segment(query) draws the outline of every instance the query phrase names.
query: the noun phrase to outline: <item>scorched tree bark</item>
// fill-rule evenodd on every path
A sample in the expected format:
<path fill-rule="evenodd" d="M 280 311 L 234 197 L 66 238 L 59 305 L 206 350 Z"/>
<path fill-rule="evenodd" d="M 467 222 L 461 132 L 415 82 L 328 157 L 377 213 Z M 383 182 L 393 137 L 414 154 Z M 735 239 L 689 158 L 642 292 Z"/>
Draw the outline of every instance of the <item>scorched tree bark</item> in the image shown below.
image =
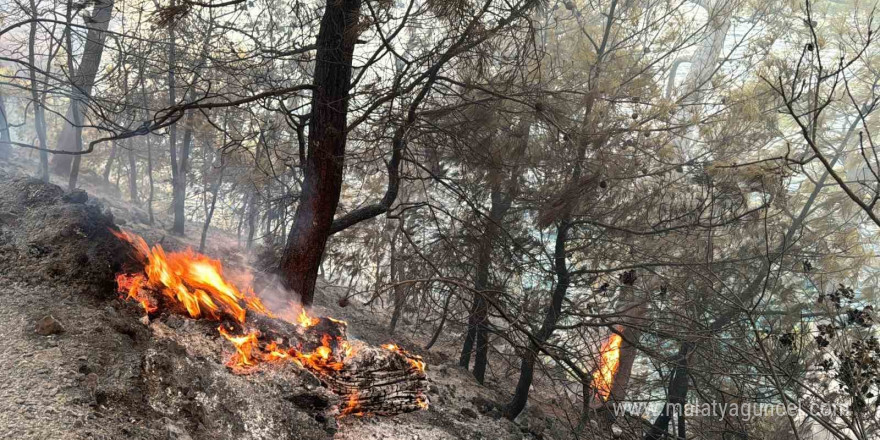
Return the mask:
<path fill-rule="evenodd" d="M 354 29 L 357 24 L 361 5 L 361 0 L 348 0 L 332 1 L 328 0 L 316 40 L 317 49 L 307 151 L 301 195 L 280 267 L 280 272 L 285 286 L 300 295 L 303 304 L 311 304 L 318 271 L 339 200 L 342 182 L 346 137 L 346 130 L 349 90 L 351 83 L 353 53 L 357 36 Z"/>

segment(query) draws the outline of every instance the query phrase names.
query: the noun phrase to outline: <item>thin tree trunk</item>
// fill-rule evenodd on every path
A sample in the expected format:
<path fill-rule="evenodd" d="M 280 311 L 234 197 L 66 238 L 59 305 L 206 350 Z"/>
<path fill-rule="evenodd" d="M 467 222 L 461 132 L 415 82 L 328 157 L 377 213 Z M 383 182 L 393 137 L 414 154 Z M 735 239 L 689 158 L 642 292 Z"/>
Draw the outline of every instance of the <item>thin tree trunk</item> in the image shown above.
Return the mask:
<path fill-rule="evenodd" d="M 130 200 L 134 205 L 139 205 L 140 203 L 137 186 L 137 169 L 136 156 L 133 143 L 127 142 L 128 145 L 122 147 L 127 150 L 129 170 L 129 192 Z M 126 112 L 130 112 L 130 100 L 129 95 L 131 91 L 129 87 L 129 69 L 125 67 L 123 77 L 123 91 L 125 108 Z M 125 60 L 124 55 L 120 54 L 120 64 L 124 64 Z"/>
<path fill-rule="evenodd" d="M 689 375 L 688 360 L 694 348 L 694 344 L 690 342 L 684 342 L 676 356 L 674 362 L 675 367 L 670 375 L 668 390 L 668 399 L 667 403 L 645 436 L 645 440 L 659 440 L 667 436 L 669 425 L 674 413 L 678 412 L 679 424 L 678 428 L 680 437 L 684 435 L 685 426 L 683 415 L 683 406 L 686 402 L 689 385 Z"/>
<path fill-rule="evenodd" d="M 153 204 L 154 194 L 153 163 L 151 134 L 146 134 L 145 139 L 147 150 L 147 175 L 149 183 L 149 190 L 147 202 L 147 208 L 149 220 L 149 224 L 153 226 L 154 220 Z M 139 69 L 141 96 L 142 103 L 144 111 L 144 119 L 148 121 L 149 115 L 149 100 L 147 95 L 145 86 L 146 82 L 145 73 L 145 61 L 142 61 Z"/>
<path fill-rule="evenodd" d="M 177 178 L 173 180 L 172 195 L 173 222 L 172 233 L 183 236 L 185 233 L 185 204 L 187 184 L 188 164 L 192 140 L 192 113 L 187 113 L 184 134 L 180 151 Z"/>
<path fill-rule="evenodd" d="M 182 236 L 185 234 L 185 214 L 187 179 L 193 132 L 193 110 L 188 110 L 184 117 L 184 132 L 181 146 L 178 153 L 176 142 L 176 123 L 172 127 L 174 131 L 170 147 L 172 159 L 172 204 L 173 220 L 172 233 Z M 195 86 L 200 74 L 200 68 L 205 64 L 214 27 L 213 16 L 204 39 L 200 56 L 195 68 L 191 85 L 184 94 L 184 99 L 188 102 L 194 100 Z M 176 35 L 173 24 L 169 29 L 169 36 L 171 40 L 169 56 L 169 90 L 173 91 L 176 79 L 174 69 L 176 61 Z M 172 106 L 176 105 L 176 93 L 170 93 L 169 98 Z M 172 0 L 172 7 L 177 3 Z"/>
<path fill-rule="evenodd" d="M 73 92 L 66 116 L 66 121 L 57 142 L 57 148 L 61 150 L 78 152 L 82 150 L 81 130 L 85 115 L 86 103 L 91 95 L 101 60 L 105 42 L 106 32 L 108 28 L 113 7 L 113 0 L 99 0 L 95 5 L 90 18 L 91 22 L 87 34 L 81 62 L 72 79 L 72 88 Z M 78 171 L 74 162 L 79 162 L 80 155 L 59 154 L 52 157 L 52 168 L 54 173 L 63 176 L 70 175 L 69 183 L 75 185 L 77 178 Z"/>
<path fill-rule="evenodd" d="M 107 161 L 105 164 L 103 172 L 103 180 L 108 184 L 110 183 L 110 179 L 109 179 L 113 164 L 114 164 L 117 152 L 117 141 L 113 141 L 111 145 L 111 151 Z"/>
<path fill-rule="evenodd" d="M 129 170 L 129 185 L 130 199 L 133 204 L 140 205 L 140 200 L 138 195 L 137 180 L 137 172 L 136 157 L 133 147 L 128 148 Z"/>
<path fill-rule="evenodd" d="M 237 244 L 241 247 L 242 235 L 242 231 L 246 215 L 247 206 L 250 198 L 250 194 L 244 198 L 243 203 L 240 209 L 240 215 L 238 220 L 237 229 Z"/>
<path fill-rule="evenodd" d="M 205 152 L 205 166 L 203 172 L 203 176 L 205 176 L 205 189 L 207 192 L 210 185 L 211 191 L 211 198 L 210 203 L 205 202 L 205 218 L 200 239 L 199 252 L 203 253 L 205 249 L 207 235 L 216 207 L 216 203 L 223 179 L 225 167 L 223 161 L 222 152 L 220 158 L 220 168 L 218 173 L 217 180 L 214 184 L 210 184 L 210 169 L 213 168 L 214 156 L 214 151 L 210 145 L 206 145 L 202 147 Z M 226 141 L 229 112 L 224 112 L 223 125 L 223 136 L 221 145 L 225 145 Z"/>
<path fill-rule="evenodd" d="M 216 203 L 222 182 L 225 166 L 221 164 L 219 172 L 218 180 L 215 185 L 213 185 L 211 200 L 206 213 L 206 218 L 204 223 L 200 240 L 199 251 L 200 253 L 204 252 L 208 230 L 215 211 Z"/>
<path fill-rule="evenodd" d="M 488 302 L 484 296 L 488 287 L 488 279 L 491 262 L 492 250 L 504 218 L 511 205 L 511 195 L 502 193 L 500 186 L 496 184 L 493 188 L 491 193 L 492 205 L 490 209 L 489 222 L 484 231 L 477 257 L 477 274 L 474 287 L 476 291 L 480 292 L 475 298 L 476 305 L 473 325 L 468 327 L 475 328 L 475 340 L 476 350 L 473 369 L 473 374 L 479 384 L 484 383 L 488 361 L 489 329 Z M 462 360 L 466 360 L 469 355 L 462 352 Z"/>
<path fill-rule="evenodd" d="M 352 59 L 357 36 L 355 29 L 359 20 L 361 1 L 357 0 L 327 1 L 316 41 L 317 49 L 313 83 L 315 87 L 312 98 L 307 159 L 304 168 L 304 181 L 293 224 L 279 269 L 284 286 L 297 294 L 304 305 L 312 305 L 317 275 L 340 196 L 346 141 L 346 121 L 352 70 Z"/>
<path fill-rule="evenodd" d="M 177 60 L 176 53 L 177 49 L 176 44 L 176 33 L 175 24 L 173 23 L 168 27 L 169 37 L 168 64 L 167 80 L 169 101 L 168 104 L 171 107 L 177 106 L 175 65 Z M 175 123 L 168 128 L 169 138 L 169 144 L 170 162 L 172 178 L 172 196 L 176 195 L 180 177 L 179 176 L 180 171 L 178 166 L 177 145 L 177 124 Z M 184 232 L 182 228 L 176 230 L 178 217 L 175 215 L 172 233 L 182 236 Z M 176 215 L 176 206 L 174 198 L 171 204 Z M 171 8 L 175 7 L 177 1 L 171 0 Z"/>
<path fill-rule="evenodd" d="M 529 346 L 522 355 L 521 370 L 513 398 L 503 409 L 503 415 L 512 421 L 524 409 L 528 399 L 530 389 L 534 376 L 534 370 L 539 350 L 538 344 L 543 344 L 552 336 L 561 313 L 563 300 L 566 296 L 570 282 L 570 276 L 567 264 L 567 240 L 570 227 L 570 222 L 566 219 L 558 223 L 554 251 L 554 268 L 556 275 L 556 284 L 551 297 L 551 302 L 540 328 L 535 336 L 538 341 L 530 341 Z"/>
<path fill-rule="evenodd" d="M 11 155 L 11 140 L 8 117 L 6 110 L 4 99 L 4 95 L 0 94 L 0 160 L 8 160 Z"/>
<path fill-rule="evenodd" d="M 250 196 L 248 205 L 247 216 L 247 222 L 248 230 L 246 242 L 246 250 L 250 251 L 253 246 L 253 242 L 255 234 L 257 228 L 256 223 L 257 209 L 258 205 L 257 200 L 259 196 L 255 187 L 254 187 Z"/>
<path fill-rule="evenodd" d="M 493 249 L 500 227 L 517 191 L 519 175 L 518 166 L 514 166 L 512 172 L 507 178 L 506 188 L 502 188 L 498 182 L 502 179 L 497 170 L 491 171 L 489 179 L 493 184 L 491 194 L 491 204 L 488 221 L 477 249 L 474 290 L 481 292 L 488 288 L 488 279 Z M 489 333 L 488 326 L 488 305 L 482 293 L 476 293 L 474 297 L 474 301 L 468 321 L 468 328 L 459 361 L 459 365 L 464 368 L 468 367 L 474 344 L 476 344 L 476 352 L 473 373 L 479 383 L 483 383 L 488 362 Z M 510 152 L 512 157 L 519 157 L 525 150 L 528 144 L 528 136 L 532 121 L 531 116 L 525 116 L 518 122 L 513 134 L 513 147 Z"/>
<path fill-rule="evenodd" d="M 514 395 L 509 403 L 503 408 L 503 415 L 510 420 L 516 418 L 525 407 L 534 375 L 534 369 L 540 344 L 544 344 L 552 336 L 562 311 L 562 304 L 567 294 L 570 283 L 570 275 L 567 263 L 567 240 L 570 230 L 572 209 L 571 205 L 566 205 L 557 222 L 557 231 L 554 247 L 553 266 L 556 277 L 556 285 L 551 296 L 551 302 L 544 317 L 541 327 L 536 335 L 536 340 L 530 339 L 528 347 L 522 356 L 520 376 L 518 380 Z M 576 160 L 570 178 L 569 185 L 576 185 L 580 184 L 587 148 L 591 143 L 583 139 L 578 142 L 569 141 L 571 146 L 577 146 Z M 590 119 L 594 103 L 594 97 L 588 97 L 584 104 L 585 111 L 581 131 L 585 131 L 590 124 Z M 613 13 L 616 2 L 612 2 L 609 17 L 613 17 Z"/>
<path fill-rule="evenodd" d="M 37 20 L 39 16 L 35 0 L 30 0 L 30 5 L 33 21 L 30 27 L 29 43 L 28 48 L 29 73 L 31 85 L 30 90 L 34 108 L 34 114 L 35 128 L 37 135 L 40 151 L 40 165 L 39 170 L 40 178 L 45 182 L 49 182 L 49 168 L 47 148 L 47 137 L 46 132 L 44 104 L 38 90 L 38 85 L 36 74 L 35 46 L 37 26 Z"/>
<path fill-rule="evenodd" d="M 406 297 L 406 290 L 400 282 L 402 277 L 401 275 L 400 260 L 398 256 L 399 252 L 397 248 L 399 235 L 405 226 L 404 214 L 402 212 L 398 221 L 398 225 L 392 237 L 390 245 L 390 273 L 391 281 L 394 285 L 393 289 L 394 307 L 391 320 L 389 326 L 389 334 L 393 335 L 404 309 Z"/>

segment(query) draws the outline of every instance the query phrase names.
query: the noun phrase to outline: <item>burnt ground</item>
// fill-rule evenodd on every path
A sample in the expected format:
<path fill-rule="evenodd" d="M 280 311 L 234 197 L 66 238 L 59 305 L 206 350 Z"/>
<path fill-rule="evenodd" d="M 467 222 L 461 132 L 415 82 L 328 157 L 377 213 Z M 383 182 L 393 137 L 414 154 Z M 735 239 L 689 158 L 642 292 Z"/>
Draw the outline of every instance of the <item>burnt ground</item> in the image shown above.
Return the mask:
<path fill-rule="evenodd" d="M 138 305 L 116 298 L 114 276 L 124 264 L 125 248 L 108 233 L 114 223 L 122 223 L 151 241 L 162 240 L 165 247 L 185 246 L 192 243 L 167 238 L 162 230 L 145 225 L 144 213 L 109 197 L 98 199 L 79 191 L 72 193 L 0 170 L 0 339 L 0 438 L 7 439 L 396 439 L 561 439 L 556 421 L 532 408 L 515 423 L 502 418 L 492 403 L 506 399 L 496 388 L 477 385 L 469 373 L 456 366 L 451 351 L 439 347 L 427 353 L 420 350 L 425 341 L 399 336 L 391 339 L 386 329 L 388 315 L 353 304 L 343 308 L 335 301 L 344 293 L 326 284 L 318 291 L 316 312 L 347 320 L 352 335 L 372 345 L 392 341 L 426 358 L 431 409 L 392 417 L 366 416 L 335 419 L 322 407 L 337 403 L 310 373 L 292 366 L 243 375 L 234 374 L 222 364 L 232 347 L 218 337 L 210 323 L 166 315 L 145 323 Z M 221 255 L 235 260 L 236 254 L 225 248 Z M 415 334 L 404 327 L 398 334 Z"/>

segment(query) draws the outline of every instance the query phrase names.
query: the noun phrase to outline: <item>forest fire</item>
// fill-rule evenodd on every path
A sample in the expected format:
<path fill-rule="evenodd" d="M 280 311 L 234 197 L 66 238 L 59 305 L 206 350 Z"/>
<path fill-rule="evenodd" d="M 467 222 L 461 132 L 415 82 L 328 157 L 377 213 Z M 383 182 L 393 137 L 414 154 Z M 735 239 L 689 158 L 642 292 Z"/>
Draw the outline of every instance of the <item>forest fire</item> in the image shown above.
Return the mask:
<path fill-rule="evenodd" d="M 335 319 L 310 316 L 305 309 L 296 304 L 291 304 L 291 310 L 276 316 L 268 310 L 250 287 L 240 289 L 225 276 L 220 262 L 192 251 L 166 252 L 159 244 L 150 248 L 141 237 L 132 233 L 113 231 L 114 235 L 132 245 L 137 259 L 143 266 L 143 272 L 117 274 L 117 288 L 125 298 L 139 302 L 149 316 L 164 312 L 183 314 L 191 318 L 220 321 L 217 332 L 234 346 L 235 352 L 225 364 L 235 373 L 245 373 L 262 365 L 289 362 L 310 371 L 327 383 L 333 391 L 347 398 L 347 403 L 340 415 L 376 413 L 389 414 L 427 408 L 427 400 L 424 395 L 425 364 L 420 357 L 406 352 L 395 344 L 386 344 L 380 349 L 347 340 L 345 333 L 347 323 Z M 391 370 L 403 375 L 406 390 L 397 390 L 392 409 L 386 409 L 381 399 L 389 390 L 364 390 L 356 383 L 352 385 L 350 377 L 368 387 L 373 386 L 370 374 L 388 374 L 388 371 L 374 371 L 369 368 Z M 370 352 L 369 356 L 357 356 L 361 350 Z"/>
<path fill-rule="evenodd" d="M 613 332 L 600 348 L 600 363 L 597 369 L 593 373 L 592 387 L 596 395 L 600 397 L 602 400 L 607 401 L 611 393 L 613 383 L 618 370 L 620 358 L 620 348 L 622 341 L 621 335 Z"/>

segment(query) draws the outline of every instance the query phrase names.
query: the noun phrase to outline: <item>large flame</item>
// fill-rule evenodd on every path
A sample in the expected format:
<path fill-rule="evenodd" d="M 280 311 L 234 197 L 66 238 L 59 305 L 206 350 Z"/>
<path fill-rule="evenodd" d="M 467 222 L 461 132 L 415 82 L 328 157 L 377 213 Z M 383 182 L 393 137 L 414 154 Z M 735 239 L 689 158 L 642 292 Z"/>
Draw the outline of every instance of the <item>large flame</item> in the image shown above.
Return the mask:
<path fill-rule="evenodd" d="M 267 309 L 249 288 L 242 292 L 224 278 L 221 262 L 188 249 L 182 252 L 165 252 L 161 245 L 156 245 L 151 249 L 141 237 L 124 231 L 120 232 L 112 231 L 115 235 L 131 243 L 144 261 L 144 274 L 121 274 L 116 277 L 121 290 L 125 285 L 129 298 L 139 301 L 148 312 L 155 312 L 158 306 L 153 298 L 146 294 L 144 288 L 160 292 L 174 303 L 182 305 L 190 316 L 194 318 L 205 317 L 211 319 L 219 319 L 221 312 L 233 317 L 239 322 L 244 323 L 247 309 L 264 314 L 268 314 Z"/>
<path fill-rule="evenodd" d="M 621 335 L 613 332 L 600 348 L 600 362 L 599 366 L 593 373 L 592 387 L 596 394 L 604 400 L 608 400 L 610 395 L 615 377 L 619 367 L 620 355 L 620 348 L 622 341 Z"/>
<path fill-rule="evenodd" d="M 243 329 L 244 334 L 234 334 L 221 324 L 217 329 L 220 335 L 233 344 L 235 351 L 226 364 L 239 372 L 254 367 L 262 363 L 289 362 L 322 374 L 342 370 L 346 361 L 355 355 L 357 348 L 341 336 L 321 335 L 321 345 L 310 352 L 302 351 L 302 347 L 282 347 L 276 341 L 261 342 L 259 331 L 247 329 L 246 316 L 250 313 L 275 317 L 263 304 L 250 287 L 240 288 L 226 278 L 220 262 L 188 249 L 181 252 L 167 252 L 158 244 L 150 248 L 142 237 L 129 232 L 111 230 L 113 234 L 131 244 L 144 267 L 142 273 L 117 275 L 118 289 L 125 297 L 139 302 L 148 314 L 156 313 L 162 306 L 175 308 L 193 318 L 202 318 L 219 321 L 230 316 Z M 298 326 L 304 330 L 320 324 L 321 318 L 310 316 L 304 308 L 292 302 L 290 308 L 277 317 Z M 386 344 L 383 348 L 403 354 L 414 369 L 424 372 L 425 364 L 418 357 L 409 355 L 393 344 Z M 362 415 L 358 402 L 358 393 L 354 390 L 341 414 Z M 421 395 L 417 403 L 422 408 L 427 408 L 427 402 Z M 330 318 L 326 318 L 337 323 L 346 323 Z"/>

